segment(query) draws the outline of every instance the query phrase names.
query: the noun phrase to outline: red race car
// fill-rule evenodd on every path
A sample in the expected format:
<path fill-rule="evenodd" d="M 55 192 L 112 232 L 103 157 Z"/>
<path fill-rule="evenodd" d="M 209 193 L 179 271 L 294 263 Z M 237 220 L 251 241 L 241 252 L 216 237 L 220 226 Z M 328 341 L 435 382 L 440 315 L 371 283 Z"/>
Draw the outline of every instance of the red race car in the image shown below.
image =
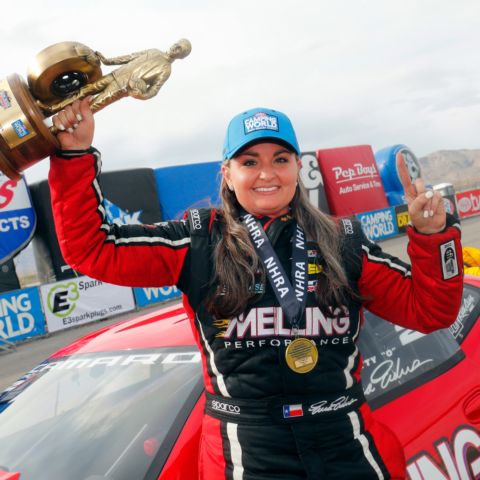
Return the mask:
<path fill-rule="evenodd" d="M 200 357 L 183 306 L 177 304 L 132 320 L 116 324 L 93 333 L 63 348 L 28 373 L 0 395 L 0 480 L 194 480 L 197 476 L 197 459 L 204 402 Z M 398 327 L 367 313 L 359 345 L 364 357 L 363 383 L 366 394 L 378 418 L 394 429 L 404 446 L 410 480 L 461 480 L 478 478 L 480 471 L 480 372 L 480 277 L 466 277 L 462 309 L 452 328 L 425 335 Z"/>

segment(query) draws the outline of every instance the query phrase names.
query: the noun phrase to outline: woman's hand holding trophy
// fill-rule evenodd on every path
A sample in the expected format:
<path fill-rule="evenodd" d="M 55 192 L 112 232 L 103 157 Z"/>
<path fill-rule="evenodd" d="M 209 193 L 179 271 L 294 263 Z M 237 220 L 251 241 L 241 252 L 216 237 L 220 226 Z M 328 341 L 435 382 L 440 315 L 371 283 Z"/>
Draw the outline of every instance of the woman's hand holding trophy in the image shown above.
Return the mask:
<path fill-rule="evenodd" d="M 118 57 L 108 58 L 84 45 L 76 42 L 63 42 L 48 47 L 38 54 L 28 74 L 28 86 L 17 73 L 0 80 L 0 170 L 11 179 L 19 179 L 22 171 L 49 155 L 56 149 L 85 149 L 91 146 L 93 134 L 93 113 L 128 95 L 138 99 L 149 99 L 156 95 L 171 73 L 171 65 L 174 60 L 186 57 L 192 51 L 189 40 L 183 39 L 175 43 L 166 53 L 154 48 Z M 101 64 L 121 66 L 106 75 L 102 75 Z M 54 115 L 51 129 L 45 125 L 45 118 Z"/>

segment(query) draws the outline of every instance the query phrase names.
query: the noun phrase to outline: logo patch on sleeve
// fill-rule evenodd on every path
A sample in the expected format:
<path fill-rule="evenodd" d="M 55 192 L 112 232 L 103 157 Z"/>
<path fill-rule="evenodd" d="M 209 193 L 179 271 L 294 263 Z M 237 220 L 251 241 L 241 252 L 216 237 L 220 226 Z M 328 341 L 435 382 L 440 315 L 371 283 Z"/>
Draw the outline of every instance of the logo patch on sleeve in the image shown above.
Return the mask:
<path fill-rule="evenodd" d="M 453 278 L 459 274 L 459 270 L 457 261 L 457 257 L 455 248 L 455 244 L 453 240 L 448 242 L 440 245 L 440 250 L 442 267 L 443 279 L 446 280 Z"/>
<path fill-rule="evenodd" d="M 279 130 L 278 123 L 278 118 L 275 116 L 267 114 L 263 112 L 258 112 L 252 116 L 245 119 L 244 124 L 245 134 L 251 133 L 258 130 L 270 130 L 277 131 Z"/>

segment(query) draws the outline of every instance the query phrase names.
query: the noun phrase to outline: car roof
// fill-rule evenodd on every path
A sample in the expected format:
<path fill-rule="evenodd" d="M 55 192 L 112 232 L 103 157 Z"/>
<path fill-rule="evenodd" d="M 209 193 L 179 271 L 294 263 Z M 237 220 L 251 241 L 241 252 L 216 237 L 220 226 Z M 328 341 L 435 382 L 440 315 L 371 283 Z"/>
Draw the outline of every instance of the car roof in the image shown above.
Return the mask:
<path fill-rule="evenodd" d="M 81 353 L 104 352 L 131 349 L 141 349 L 157 347 L 182 346 L 189 346 L 196 345 L 192 331 L 188 324 L 189 320 L 182 303 L 176 303 L 171 306 L 160 308 L 147 314 L 141 315 L 130 320 L 119 322 L 98 330 L 80 338 L 51 355 L 51 358 Z"/>

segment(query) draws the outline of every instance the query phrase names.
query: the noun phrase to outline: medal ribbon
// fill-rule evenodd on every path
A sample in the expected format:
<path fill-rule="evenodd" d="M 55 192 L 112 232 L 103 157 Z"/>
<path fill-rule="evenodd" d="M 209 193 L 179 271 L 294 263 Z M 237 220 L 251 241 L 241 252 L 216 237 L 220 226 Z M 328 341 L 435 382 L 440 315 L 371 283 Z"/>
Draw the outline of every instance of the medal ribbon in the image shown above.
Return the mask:
<path fill-rule="evenodd" d="M 251 214 L 243 212 L 241 219 L 248 231 L 256 251 L 266 271 L 267 276 L 285 316 L 295 330 L 299 330 L 299 324 L 306 306 L 308 286 L 308 256 L 305 235 L 302 228 L 295 221 L 295 234 L 292 247 L 292 257 L 291 282 L 289 279 L 277 255 L 260 222 Z"/>

